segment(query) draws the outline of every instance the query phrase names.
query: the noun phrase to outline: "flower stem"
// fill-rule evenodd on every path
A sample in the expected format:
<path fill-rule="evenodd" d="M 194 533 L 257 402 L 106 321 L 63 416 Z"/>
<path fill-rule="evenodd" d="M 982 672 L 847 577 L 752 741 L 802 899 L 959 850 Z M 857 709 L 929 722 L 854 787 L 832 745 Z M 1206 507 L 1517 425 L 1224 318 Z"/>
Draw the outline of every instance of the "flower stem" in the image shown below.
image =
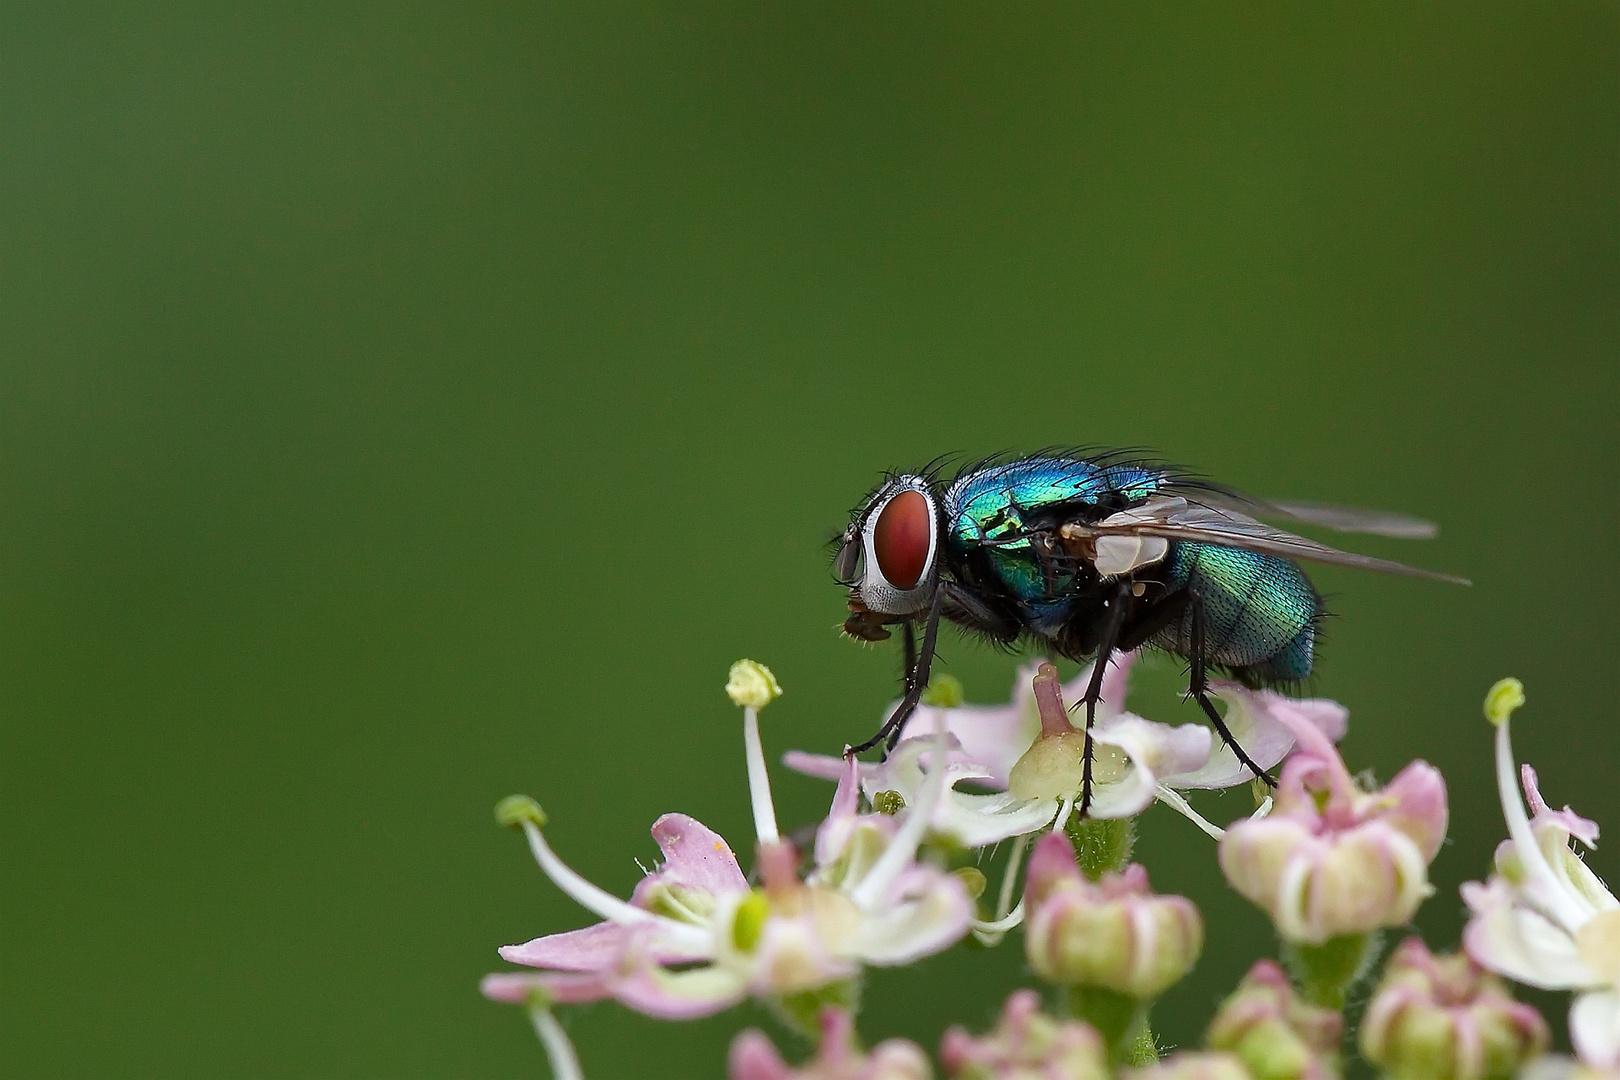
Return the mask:
<path fill-rule="evenodd" d="M 530 1012 L 532 1022 L 536 1032 L 546 1051 L 554 1080 L 583 1080 L 584 1075 L 574 1047 L 559 1023 L 549 1009 L 544 1007 L 531 1007 Z"/>
<path fill-rule="evenodd" d="M 1071 818 L 1064 828 L 1074 849 L 1076 862 L 1083 874 L 1091 881 L 1099 881 L 1107 872 L 1120 872 L 1128 863 L 1134 846 L 1136 833 L 1133 818 L 1113 819 Z"/>
<path fill-rule="evenodd" d="M 1068 989 L 1068 1007 L 1071 1016 L 1089 1023 L 1105 1041 L 1111 1065 L 1142 1064 L 1157 1060 L 1156 1048 L 1147 1020 L 1148 1009 L 1146 1004 L 1120 992 L 1099 987 L 1075 986 Z"/>
<path fill-rule="evenodd" d="M 1350 992 L 1372 969 L 1380 950 L 1381 938 L 1377 932 L 1366 934 L 1352 934 L 1333 937 L 1319 945 L 1287 944 L 1284 948 L 1284 959 L 1292 974 L 1303 998 L 1312 1004 L 1340 1011 L 1344 1009 Z"/>

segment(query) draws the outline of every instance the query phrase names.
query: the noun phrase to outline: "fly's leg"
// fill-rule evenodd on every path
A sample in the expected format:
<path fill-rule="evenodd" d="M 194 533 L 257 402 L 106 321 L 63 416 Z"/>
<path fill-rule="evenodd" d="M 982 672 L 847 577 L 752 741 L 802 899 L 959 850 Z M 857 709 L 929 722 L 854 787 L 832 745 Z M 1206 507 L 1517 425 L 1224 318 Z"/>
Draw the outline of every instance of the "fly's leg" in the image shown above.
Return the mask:
<path fill-rule="evenodd" d="M 1082 818 L 1088 812 L 1092 796 L 1092 780 L 1094 747 L 1090 732 L 1093 724 L 1096 705 L 1100 699 L 1102 682 L 1112 653 L 1117 647 L 1131 596 L 1129 583 L 1122 583 L 1109 602 L 1108 613 L 1101 629 L 1098 648 L 1091 679 L 1081 701 L 1086 709 L 1081 799 L 1078 808 Z"/>
<path fill-rule="evenodd" d="M 1208 695 L 1205 667 L 1206 644 L 1205 639 L 1204 611 L 1201 596 L 1195 591 L 1189 590 L 1191 614 L 1191 637 L 1189 655 L 1191 670 L 1189 693 L 1194 696 L 1225 744 L 1232 749 L 1238 760 L 1269 787 L 1275 788 L 1276 781 L 1254 762 L 1231 733 Z"/>
<path fill-rule="evenodd" d="M 913 677 L 916 671 L 917 647 L 913 620 L 908 619 L 903 625 L 903 638 L 904 664 L 902 676 L 903 696 L 910 691 Z M 900 725 L 895 725 L 885 741 L 882 756 L 884 760 L 892 753 L 899 740 L 902 729 Z"/>
<path fill-rule="evenodd" d="M 903 661 L 902 684 L 903 693 L 910 690 L 912 678 L 916 668 L 917 650 L 915 635 L 914 622 L 909 619 L 903 624 Z"/>
<path fill-rule="evenodd" d="M 936 645 L 943 590 L 937 588 L 927 616 L 921 647 L 910 669 L 902 701 L 875 735 L 862 743 L 847 749 L 846 753 L 858 754 L 869 750 L 900 730 L 905 721 L 915 710 L 928 683 Z M 910 622 L 906 625 L 909 633 Z"/>

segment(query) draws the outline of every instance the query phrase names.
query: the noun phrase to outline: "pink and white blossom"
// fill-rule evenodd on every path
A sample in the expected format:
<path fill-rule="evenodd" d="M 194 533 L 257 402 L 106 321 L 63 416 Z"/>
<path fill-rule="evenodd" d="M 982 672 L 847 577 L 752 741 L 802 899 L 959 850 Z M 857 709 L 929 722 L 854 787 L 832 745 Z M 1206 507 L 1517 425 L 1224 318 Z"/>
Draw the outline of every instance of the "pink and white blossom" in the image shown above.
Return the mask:
<path fill-rule="evenodd" d="M 1228 828 L 1219 845 L 1219 862 L 1231 886 L 1269 913 L 1280 935 L 1291 942 L 1314 945 L 1338 935 L 1359 934 L 1407 922 L 1431 891 L 1426 872 L 1445 837 L 1448 822 L 1445 785 L 1439 771 L 1421 760 L 1410 763 L 1387 786 L 1371 792 L 1359 789 L 1328 736 L 1291 701 L 1276 697 L 1267 703 L 1269 714 L 1292 731 L 1299 747 L 1283 767 L 1271 815 L 1237 822 Z"/>
<path fill-rule="evenodd" d="M 1150 890 L 1146 869 L 1134 863 L 1118 874 L 1110 873 L 1094 884 L 1079 872 L 1068 837 L 1052 832 L 1038 840 L 1030 858 L 1025 899 L 1028 913 L 1025 935 L 1026 955 L 1032 968 L 1045 980 L 1062 985 L 1101 987 L 1144 1001 L 1153 999 L 1184 976 L 1196 961 L 1203 945 L 1203 922 L 1197 908 L 1185 897 L 1155 894 Z"/>
<path fill-rule="evenodd" d="M 859 813 L 853 760 L 834 797 L 832 811 L 818 833 L 813 870 L 801 881 L 792 845 L 779 840 L 758 736 L 756 705 L 745 705 L 745 739 L 764 887 L 751 888 L 734 853 L 720 836 L 687 815 L 664 815 L 652 828 L 665 861 L 639 883 L 628 902 L 611 895 L 577 875 L 550 848 L 538 808 L 512 816 L 525 832 L 535 859 L 552 881 L 603 922 L 501 949 L 502 958 L 540 971 L 489 975 L 481 985 L 487 997 L 521 1003 L 540 990 L 548 1001 L 571 1003 L 611 998 L 642 1013 L 668 1019 L 694 1018 L 720 1011 L 751 995 L 776 1000 L 855 978 L 864 965 L 887 966 L 908 963 L 949 946 L 966 933 L 974 909 L 960 878 L 916 861 L 916 852 L 943 787 L 943 776 L 924 787 L 914 811 L 896 817 Z"/>
<path fill-rule="evenodd" d="M 946 793 L 934 812 L 933 832 L 965 847 L 983 846 L 1051 825 L 1066 800 L 1079 795 L 1084 737 L 1074 730 L 1061 702 L 1079 700 L 1090 682 L 1092 667 L 1045 695 L 1036 692 L 1039 663 L 1020 667 L 1008 705 L 920 706 L 903 728 L 901 741 L 886 762 L 861 764 L 861 784 L 868 797 L 892 790 L 911 803 L 931 767 L 928 734 L 941 722 L 951 738 Z M 1201 724 L 1169 725 L 1150 721 L 1124 710 L 1127 682 L 1136 652 L 1115 657 L 1104 677 L 1092 731 L 1096 746 L 1090 815 L 1103 818 L 1135 816 L 1158 798 L 1184 813 L 1216 837 L 1222 831 L 1194 813 L 1179 791 L 1233 787 L 1254 779 L 1249 770 Z M 1253 691 L 1221 681 L 1211 687 L 1229 706 L 1225 722 L 1246 751 L 1263 768 L 1272 768 L 1294 748 L 1295 734 L 1275 717 L 1276 704 L 1285 703 L 1334 742 L 1346 732 L 1346 712 L 1339 704 L 1323 700 L 1291 701 L 1269 691 Z M 843 763 L 837 758 L 790 751 L 784 762 L 796 771 L 829 779 L 839 777 Z M 1019 786 L 1013 784 L 1013 770 L 1022 763 Z M 984 793 L 957 789 L 960 783 L 980 788 Z"/>
<path fill-rule="evenodd" d="M 1577 991 L 1569 1015 L 1570 1038 L 1583 1063 L 1592 1069 L 1620 1073 L 1620 902 L 1572 848 L 1572 840 L 1594 849 L 1598 835 L 1598 825 L 1568 809 L 1552 811 L 1541 796 L 1535 771 L 1527 764 L 1515 775 L 1509 716 L 1524 700 L 1517 680 L 1503 680 L 1487 698 L 1487 714 L 1496 726 L 1495 751 L 1498 792 L 1510 837 L 1495 852 L 1495 872 L 1486 883 L 1466 882 L 1461 893 L 1472 914 L 1463 938 L 1467 953 L 1481 966 L 1521 983 L 1544 989 Z M 1530 812 L 1519 799 L 1515 780 L 1521 782 Z"/>
<path fill-rule="evenodd" d="M 939 1057 L 948 1077 L 957 1080 L 1107 1080 L 1107 1048 L 1096 1030 L 1081 1020 L 1057 1020 L 1041 1013 L 1039 996 L 1031 989 L 1016 990 L 1006 1001 L 997 1028 L 983 1037 L 974 1037 L 958 1025 L 943 1033 Z"/>

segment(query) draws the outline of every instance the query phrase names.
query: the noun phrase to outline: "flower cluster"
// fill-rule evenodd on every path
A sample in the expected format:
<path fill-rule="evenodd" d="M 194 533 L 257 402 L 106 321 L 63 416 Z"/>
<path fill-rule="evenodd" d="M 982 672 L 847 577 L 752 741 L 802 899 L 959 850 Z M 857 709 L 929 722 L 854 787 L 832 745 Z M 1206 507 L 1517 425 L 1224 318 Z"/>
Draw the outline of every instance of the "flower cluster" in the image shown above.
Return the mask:
<path fill-rule="evenodd" d="M 1050 662 L 1021 669 L 1007 706 L 969 706 L 942 685 L 907 722 L 893 751 L 876 763 L 790 751 L 787 766 L 837 783 L 829 809 L 802 853 L 777 827 L 759 714 L 782 690 L 770 670 L 749 660 L 734 664 L 726 690 L 741 710 L 754 832 L 752 876 L 723 838 L 687 815 L 665 814 L 651 828 L 663 859 L 624 900 L 584 880 L 551 849 L 546 814 L 526 796 L 502 801 L 497 819 L 522 831 L 541 870 L 600 922 L 500 949 L 520 969 L 486 976 L 485 996 L 526 1006 L 558 1078 L 584 1075 L 554 1008 L 607 999 L 661 1020 L 695 1019 L 753 999 L 815 1049 L 797 1066 L 761 1030 L 737 1035 L 727 1065 L 731 1080 L 928 1080 L 937 1074 L 927 1051 L 901 1038 L 864 1049 L 855 1031 L 866 969 L 910 964 L 972 937 L 990 947 L 1020 929 L 1029 972 L 1048 989 L 1014 992 L 991 1032 L 946 1031 L 935 1059 L 948 1080 L 1225 1080 L 1338 1080 L 1352 1052 L 1391 1077 L 1421 1080 L 1620 1075 L 1620 905 L 1571 847 L 1596 845 L 1596 824 L 1543 802 L 1533 769 L 1514 770 L 1508 720 L 1523 694 L 1511 680 L 1493 689 L 1486 712 L 1496 726 L 1497 775 L 1507 831 L 1488 881 L 1463 887 L 1471 915 L 1460 954 L 1435 955 L 1416 937 L 1401 943 L 1384 965 L 1357 1032 L 1347 1031 L 1345 1007 L 1355 988 L 1374 980 L 1384 931 L 1405 925 L 1432 891 L 1428 872 L 1448 832 L 1447 787 L 1436 768 L 1416 760 L 1381 787 L 1354 777 L 1337 750 L 1348 716 L 1338 704 L 1217 683 L 1227 727 L 1261 768 L 1281 767 L 1274 795 L 1224 829 L 1196 814 L 1182 792 L 1249 784 L 1250 770 L 1202 724 L 1164 725 L 1125 709 L 1130 654 L 1107 669 L 1091 731 L 1075 728 L 1067 706 L 1091 680 L 1089 669 L 1065 685 Z M 1158 801 L 1186 815 L 1218 842 L 1212 855 L 1229 885 L 1267 914 L 1279 935 L 1282 962 L 1260 959 L 1209 1021 L 1203 1046 L 1163 1056 L 1149 1021 L 1152 1004 L 1195 966 L 1205 945 L 1204 919 L 1189 899 L 1152 892 L 1146 867 L 1131 860 L 1134 819 Z M 1510 995 L 1504 979 L 1574 993 L 1568 1024 L 1577 1059 L 1548 1057 L 1549 1028 L 1536 1011 Z M 1011 842 L 993 904 L 974 853 Z"/>

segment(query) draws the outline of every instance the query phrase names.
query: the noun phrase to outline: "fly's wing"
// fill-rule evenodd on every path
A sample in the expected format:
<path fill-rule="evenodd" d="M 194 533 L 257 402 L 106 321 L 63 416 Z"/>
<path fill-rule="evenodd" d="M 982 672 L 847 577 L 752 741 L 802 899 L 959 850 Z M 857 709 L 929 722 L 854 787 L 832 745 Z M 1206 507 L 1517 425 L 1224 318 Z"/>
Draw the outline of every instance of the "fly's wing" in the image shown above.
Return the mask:
<path fill-rule="evenodd" d="M 1177 497 L 1153 499 L 1094 523 L 1064 525 L 1062 534 L 1075 537 L 1140 536 L 1206 543 L 1219 546 L 1244 549 L 1289 559 L 1312 561 L 1386 573 L 1425 578 L 1467 585 L 1467 579 L 1406 566 L 1400 563 L 1336 549 L 1268 525 L 1238 511 Z"/>
<path fill-rule="evenodd" d="M 1235 512 L 1245 517 L 1283 519 L 1330 528 L 1336 531 L 1410 539 L 1432 539 L 1439 533 L 1435 523 L 1414 517 L 1391 512 L 1307 502 L 1268 500 L 1225 490 L 1185 491 L 1189 503 Z"/>

